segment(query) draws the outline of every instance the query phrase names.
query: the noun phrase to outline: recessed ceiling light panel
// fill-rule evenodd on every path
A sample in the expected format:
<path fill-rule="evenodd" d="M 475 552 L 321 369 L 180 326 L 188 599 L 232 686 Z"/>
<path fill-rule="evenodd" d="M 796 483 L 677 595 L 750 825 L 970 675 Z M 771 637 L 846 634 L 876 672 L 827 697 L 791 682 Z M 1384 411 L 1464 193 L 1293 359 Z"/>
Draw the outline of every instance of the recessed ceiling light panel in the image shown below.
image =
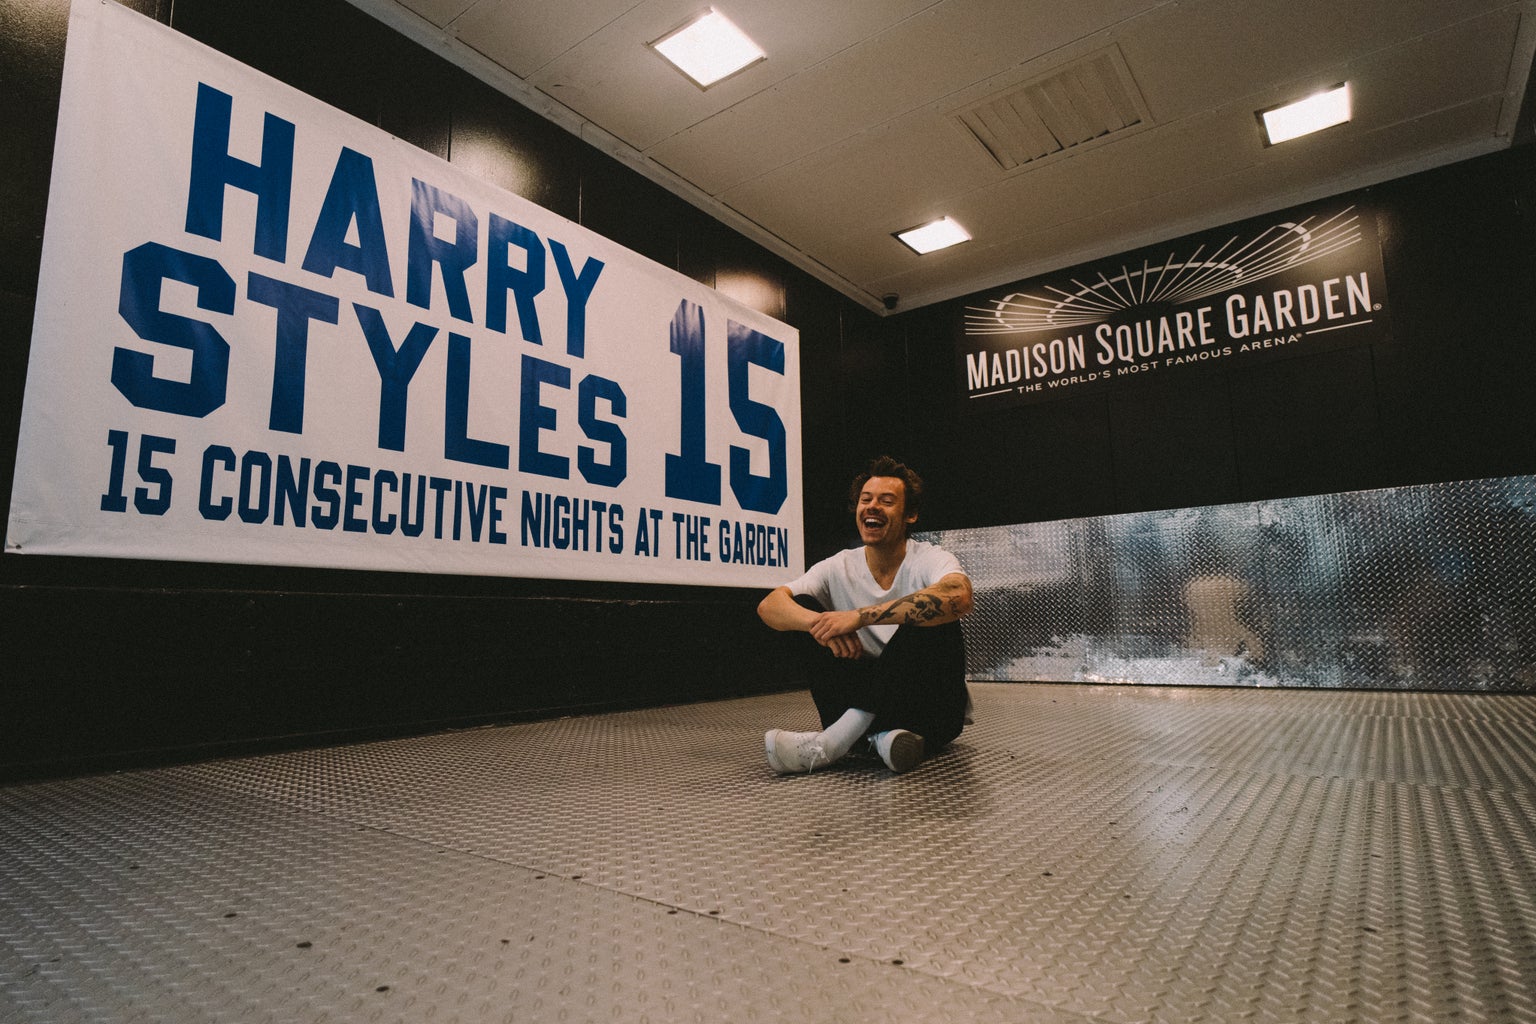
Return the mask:
<path fill-rule="evenodd" d="M 659 53 L 702 88 L 706 88 L 766 58 L 766 53 L 726 17 L 710 8 L 702 15 L 650 44 Z"/>
<path fill-rule="evenodd" d="M 963 227 L 949 217 L 944 217 L 918 227 L 895 233 L 896 238 L 915 252 L 921 255 L 936 251 L 968 240 L 972 237 Z"/>
<path fill-rule="evenodd" d="M 1334 88 L 1286 105 L 1257 113 L 1264 130 L 1266 145 L 1273 145 L 1349 121 L 1351 117 L 1351 102 L 1349 84 L 1345 83 Z"/>

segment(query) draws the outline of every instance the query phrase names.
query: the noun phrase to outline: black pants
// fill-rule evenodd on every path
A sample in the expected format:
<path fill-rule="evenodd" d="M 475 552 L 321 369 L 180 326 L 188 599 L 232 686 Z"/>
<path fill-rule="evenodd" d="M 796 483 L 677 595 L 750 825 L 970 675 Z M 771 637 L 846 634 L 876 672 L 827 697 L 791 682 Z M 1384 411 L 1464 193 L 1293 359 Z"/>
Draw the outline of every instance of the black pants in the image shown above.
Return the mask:
<path fill-rule="evenodd" d="M 896 631 L 879 658 L 839 659 L 806 634 L 801 648 L 802 666 L 824 728 L 830 725 L 852 707 L 876 714 L 871 733 L 898 728 L 921 734 L 930 753 L 939 749 L 960 735 L 969 698 L 965 683 L 965 646 L 959 622 L 935 626 L 903 625 Z M 801 595 L 794 599 L 804 607 L 819 612 L 825 609 L 813 598 Z"/>

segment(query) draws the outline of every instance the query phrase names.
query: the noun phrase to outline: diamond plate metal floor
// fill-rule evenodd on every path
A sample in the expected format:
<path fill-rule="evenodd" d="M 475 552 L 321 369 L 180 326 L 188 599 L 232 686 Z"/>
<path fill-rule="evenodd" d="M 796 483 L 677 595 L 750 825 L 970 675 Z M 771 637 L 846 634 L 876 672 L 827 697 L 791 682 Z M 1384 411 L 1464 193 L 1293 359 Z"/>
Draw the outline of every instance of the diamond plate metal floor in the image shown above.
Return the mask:
<path fill-rule="evenodd" d="M 1536 1021 L 1536 696 L 973 684 L 978 722 L 944 755 L 901 777 L 872 762 L 846 763 L 809 777 L 776 778 L 761 761 L 762 729 L 812 726 L 814 714 L 804 693 L 572 719 L 0 789 L 0 1021 L 546 1022 L 1089 1021 Z"/>

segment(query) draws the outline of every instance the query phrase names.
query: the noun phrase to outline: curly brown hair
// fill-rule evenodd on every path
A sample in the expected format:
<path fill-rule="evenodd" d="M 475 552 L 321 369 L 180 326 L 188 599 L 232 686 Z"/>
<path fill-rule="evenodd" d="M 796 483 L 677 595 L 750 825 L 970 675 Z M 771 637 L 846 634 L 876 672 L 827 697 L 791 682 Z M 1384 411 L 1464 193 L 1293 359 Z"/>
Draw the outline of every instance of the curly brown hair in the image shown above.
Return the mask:
<path fill-rule="evenodd" d="M 916 516 L 921 506 L 924 485 L 921 476 L 903 463 L 889 456 L 880 456 L 870 462 L 867 469 L 854 478 L 848 493 L 849 511 L 856 510 L 859 495 L 867 481 L 874 477 L 887 477 L 901 479 L 905 490 L 905 513 L 909 516 Z"/>

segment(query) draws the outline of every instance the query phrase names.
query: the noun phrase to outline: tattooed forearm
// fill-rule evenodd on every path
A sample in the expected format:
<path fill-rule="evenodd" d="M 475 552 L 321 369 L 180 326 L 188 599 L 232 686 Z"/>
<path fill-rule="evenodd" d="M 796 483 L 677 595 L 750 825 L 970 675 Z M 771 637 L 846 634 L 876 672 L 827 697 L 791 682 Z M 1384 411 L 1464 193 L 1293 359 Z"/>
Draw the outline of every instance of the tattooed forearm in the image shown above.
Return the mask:
<path fill-rule="evenodd" d="M 909 623 L 921 625 L 952 621 L 969 612 L 969 586 L 963 582 L 953 582 L 947 578 L 934 585 L 897 599 L 883 606 L 870 606 L 860 610 L 861 625 L 898 624 Z"/>
<path fill-rule="evenodd" d="M 871 625 L 908 622 L 932 622 L 943 614 L 943 602 L 934 595 L 921 591 L 898 599 L 883 607 L 870 607 L 862 610 L 861 615 L 865 625 Z"/>

